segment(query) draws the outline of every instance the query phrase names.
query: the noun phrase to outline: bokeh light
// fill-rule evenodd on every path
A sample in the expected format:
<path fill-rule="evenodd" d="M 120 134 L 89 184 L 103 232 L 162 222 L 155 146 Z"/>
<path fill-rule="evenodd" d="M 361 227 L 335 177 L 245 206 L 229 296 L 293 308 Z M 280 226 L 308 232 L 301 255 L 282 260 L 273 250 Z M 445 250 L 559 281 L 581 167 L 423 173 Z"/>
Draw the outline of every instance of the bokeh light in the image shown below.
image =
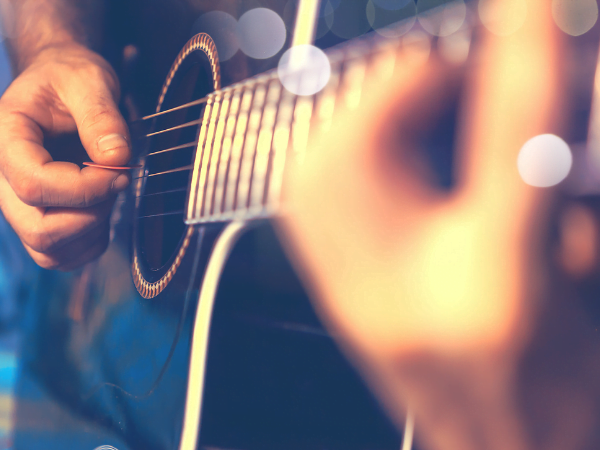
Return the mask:
<path fill-rule="evenodd" d="M 331 27 L 332 33 L 344 39 L 351 39 L 364 34 L 371 29 L 371 25 L 368 20 L 366 14 L 366 8 L 369 0 L 343 0 L 334 12 L 333 23 Z"/>
<path fill-rule="evenodd" d="M 373 29 L 379 34 L 385 37 L 397 37 L 405 34 L 411 29 L 416 21 L 416 5 L 413 0 L 408 1 L 400 0 L 371 0 L 367 5 L 366 12 L 367 18 Z M 380 4 L 384 4 L 389 7 L 393 3 L 398 8 L 390 9 L 381 7 Z"/>
<path fill-rule="evenodd" d="M 241 16 L 237 25 L 237 33 L 241 50 L 247 55 L 256 59 L 266 59 L 275 56 L 283 47 L 286 41 L 287 35 L 286 28 L 282 18 L 275 12 L 267 8 L 257 8 L 248 11 Z"/>
<path fill-rule="evenodd" d="M 221 11 L 214 11 L 202 15 L 196 20 L 192 28 L 192 35 L 203 32 L 209 34 L 215 42 L 219 56 L 220 61 L 225 61 L 233 57 L 240 47 L 239 44 L 237 29 L 237 20 L 229 14 Z"/>
<path fill-rule="evenodd" d="M 456 0 L 449 2 L 446 0 L 418 0 L 417 7 L 419 22 L 424 29 L 431 34 L 437 36 L 447 36 L 459 30 L 465 21 L 467 12 L 466 5 L 463 0 Z"/>
<path fill-rule="evenodd" d="M 286 51 L 280 60 L 278 67 L 278 75 L 283 86 L 289 91 L 297 95 L 313 95 L 322 90 L 328 84 L 331 74 L 331 68 L 329 60 L 325 53 L 316 47 L 311 45 L 298 45 Z"/>
<path fill-rule="evenodd" d="M 597 21 L 599 12 L 596 0 L 552 0 L 552 15 L 558 27 L 567 34 L 574 36 L 582 35 L 591 29 Z"/>
<path fill-rule="evenodd" d="M 324 36 L 330 31 L 333 24 L 335 7 L 334 7 L 332 1 L 326 0 L 321 5 L 321 9 L 317 23 L 316 36 L 315 38 L 318 39 Z M 337 4 L 339 7 L 339 2 Z"/>
<path fill-rule="evenodd" d="M 522 0 L 480 0 L 478 8 L 479 17 L 484 26 L 493 33 L 500 36 L 507 36 L 515 32 L 523 26 L 527 16 L 527 2 Z"/>
<path fill-rule="evenodd" d="M 563 181 L 568 175 L 571 169 L 573 162 L 573 158 L 572 153 L 567 143 L 559 137 L 551 134 L 543 134 L 535 137 L 526 142 L 520 151 L 517 162 L 519 173 L 524 182 L 531 186 L 540 187 L 548 187 L 556 185 Z"/>
<path fill-rule="evenodd" d="M 338 8 L 342 1 L 343 0 L 321 0 L 319 14 L 320 17 L 326 16 Z"/>
<path fill-rule="evenodd" d="M 410 5 L 411 3 L 414 4 L 414 0 L 371 0 L 375 5 L 383 9 L 392 11 L 393 10 L 397 10 L 402 9 Z"/>

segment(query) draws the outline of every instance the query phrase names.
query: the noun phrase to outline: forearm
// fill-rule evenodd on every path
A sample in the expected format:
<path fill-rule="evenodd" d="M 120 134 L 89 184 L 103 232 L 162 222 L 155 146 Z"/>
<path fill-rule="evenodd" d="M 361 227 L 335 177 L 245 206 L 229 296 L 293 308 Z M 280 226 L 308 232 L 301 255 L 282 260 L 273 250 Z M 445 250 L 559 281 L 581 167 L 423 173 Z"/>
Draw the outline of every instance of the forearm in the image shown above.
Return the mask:
<path fill-rule="evenodd" d="M 14 34 L 7 42 L 14 70 L 17 74 L 23 71 L 40 52 L 47 47 L 54 46 L 77 44 L 92 48 L 96 48 L 99 44 L 103 22 L 104 0 L 5 0 L 14 14 L 4 14 L 4 20 L 14 22 Z"/>

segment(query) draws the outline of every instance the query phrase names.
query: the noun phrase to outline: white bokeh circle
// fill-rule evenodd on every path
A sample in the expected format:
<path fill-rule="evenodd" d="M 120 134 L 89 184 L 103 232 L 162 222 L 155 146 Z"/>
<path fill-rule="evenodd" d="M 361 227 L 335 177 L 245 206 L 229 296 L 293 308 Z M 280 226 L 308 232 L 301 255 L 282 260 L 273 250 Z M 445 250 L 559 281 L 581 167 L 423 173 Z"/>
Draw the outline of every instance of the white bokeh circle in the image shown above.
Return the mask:
<path fill-rule="evenodd" d="M 414 4 L 414 0 L 372 0 L 374 4 L 383 9 L 391 11 L 394 10 L 398 10 L 410 6 L 410 2 Z"/>
<path fill-rule="evenodd" d="M 597 22 L 599 13 L 597 0 L 552 0 L 552 14 L 555 22 L 560 29 L 566 33 L 573 36 L 579 36 L 590 30 Z"/>
<path fill-rule="evenodd" d="M 287 90 L 297 95 L 313 95 L 322 90 L 328 84 L 331 74 L 331 66 L 327 56 L 323 51 L 312 45 L 298 45 L 286 51 L 280 60 L 278 67 L 278 75 L 281 82 Z"/>
<path fill-rule="evenodd" d="M 380 35 L 387 38 L 393 38 L 402 36 L 411 30 L 417 20 L 416 15 L 416 6 L 413 0 L 399 4 L 395 9 L 385 9 L 379 3 L 386 5 L 388 8 L 394 5 L 393 3 L 389 4 L 387 3 L 375 2 L 375 0 L 370 0 L 367 5 L 366 11 L 366 15 L 369 22 L 374 31 Z"/>
<path fill-rule="evenodd" d="M 531 186 L 540 187 L 549 187 L 557 185 L 567 177 L 571 169 L 573 162 L 573 157 L 570 148 L 566 142 L 558 136 L 550 134 L 543 134 L 535 137 L 526 142 L 523 146 L 518 156 L 517 163 L 519 173 L 524 182 Z"/>
<path fill-rule="evenodd" d="M 237 27 L 237 21 L 234 17 L 227 13 L 222 11 L 213 11 L 202 15 L 195 21 L 192 30 L 192 35 L 202 32 L 209 34 L 214 41 L 218 52 L 220 61 L 226 61 L 235 55 L 240 48 Z"/>
<path fill-rule="evenodd" d="M 255 8 L 244 13 L 240 18 L 237 25 L 237 30 L 240 47 L 245 54 L 256 59 L 266 59 L 275 56 L 283 47 L 287 38 L 287 33 L 284 21 L 277 13 L 270 9 L 266 8 Z"/>

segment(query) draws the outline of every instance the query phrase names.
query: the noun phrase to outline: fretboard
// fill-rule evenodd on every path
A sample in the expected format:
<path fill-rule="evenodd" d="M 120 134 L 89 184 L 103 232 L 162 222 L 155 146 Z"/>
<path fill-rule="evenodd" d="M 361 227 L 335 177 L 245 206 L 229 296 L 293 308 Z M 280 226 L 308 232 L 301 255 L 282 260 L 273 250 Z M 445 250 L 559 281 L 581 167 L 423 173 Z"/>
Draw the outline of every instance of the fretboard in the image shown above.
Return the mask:
<path fill-rule="evenodd" d="M 358 108 L 362 92 L 363 81 L 367 70 L 375 69 L 382 82 L 386 82 L 392 75 L 400 42 L 371 37 L 337 47 L 327 53 L 331 66 L 331 76 L 326 86 L 316 94 L 304 96 L 294 95 L 283 87 L 275 70 L 266 73 L 210 94 L 204 110 L 192 176 L 190 195 L 186 213 L 186 223 L 193 224 L 239 219 L 246 220 L 274 214 L 279 206 L 286 163 L 293 159 L 301 163 L 306 150 L 310 134 L 317 128 L 327 132 L 337 110 Z"/>

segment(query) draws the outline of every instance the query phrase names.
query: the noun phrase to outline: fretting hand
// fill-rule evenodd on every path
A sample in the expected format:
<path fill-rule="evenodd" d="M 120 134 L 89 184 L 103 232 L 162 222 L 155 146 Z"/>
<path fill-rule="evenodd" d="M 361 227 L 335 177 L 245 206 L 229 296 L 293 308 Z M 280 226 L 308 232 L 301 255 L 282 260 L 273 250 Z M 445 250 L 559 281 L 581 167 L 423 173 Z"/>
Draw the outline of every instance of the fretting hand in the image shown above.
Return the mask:
<path fill-rule="evenodd" d="M 323 318 L 401 428 L 407 403 L 416 411 L 418 433 L 426 448 L 438 450 L 563 449 L 587 448 L 593 433 L 598 385 L 598 370 L 590 362 L 598 355 L 597 344 L 588 343 L 585 352 L 579 346 L 586 324 L 568 320 L 553 322 L 556 312 L 574 307 L 562 276 L 556 276 L 547 246 L 555 191 L 527 186 L 517 172 L 517 156 L 525 141 L 544 133 L 560 134 L 562 93 L 559 31 L 554 25 L 548 0 L 527 0 L 528 18 L 518 32 L 503 38 L 481 31 L 475 69 L 467 70 L 457 142 L 457 186 L 450 193 L 438 191 L 428 183 L 418 156 L 418 133 L 449 92 L 456 88 L 456 74 L 433 55 L 425 64 L 399 51 L 395 72 L 390 82 L 383 82 L 377 72 L 366 73 L 360 109 L 339 112 L 328 134 L 313 136 L 303 165 L 293 168 L 287 192 L 288 211 L 281 224 L 291 252 Z M 501 9 L 516 0 L 499 0 Z"/>

